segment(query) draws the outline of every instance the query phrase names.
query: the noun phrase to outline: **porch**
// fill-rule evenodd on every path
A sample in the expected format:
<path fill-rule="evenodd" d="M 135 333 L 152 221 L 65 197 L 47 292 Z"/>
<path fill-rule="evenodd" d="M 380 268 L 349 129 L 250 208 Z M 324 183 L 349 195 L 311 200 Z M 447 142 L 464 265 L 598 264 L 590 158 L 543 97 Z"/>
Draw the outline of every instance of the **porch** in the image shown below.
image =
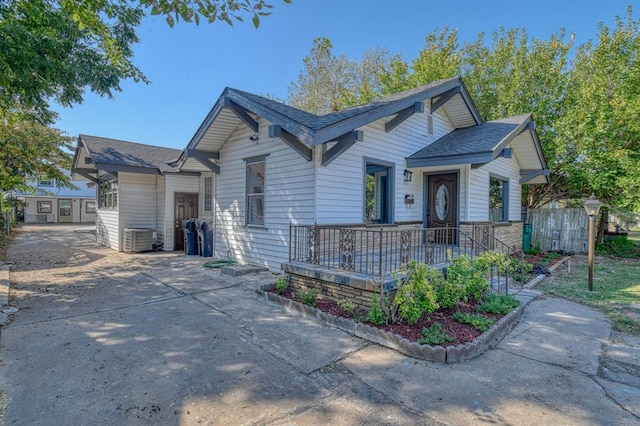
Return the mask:
<path fill-rule="evenodd" d="M 324 296 L 337 300 L 344 298 L 355 300 L 364 308 L 368 308 L 372 295 L 378 293 L 380 285 L 384 285 L 386 290 L 392 290 L 396 284 L 395 272 L 412 261 L 426 264 L 433 268 L 445 268 L 453 258 L 464 255 L 472 259 L 488 251 L 493 251 L 523 259 L 522 252 L 515 246 L 507 244 L 495 237 L 496 225 L 485 224 L 465 224 L 460 227 L 422 228 L 421 224 L 378 227 L 339 225 L 290 225 L 289 244 L 289 261 L 281 266 L 283 271 L 289 275 L 292 287 L 300 289 L 315 288 Z M 508 293 L 511 278 L 508 272 L 502 275 L 497 271 L 488 277 L 492 292 Z"/>

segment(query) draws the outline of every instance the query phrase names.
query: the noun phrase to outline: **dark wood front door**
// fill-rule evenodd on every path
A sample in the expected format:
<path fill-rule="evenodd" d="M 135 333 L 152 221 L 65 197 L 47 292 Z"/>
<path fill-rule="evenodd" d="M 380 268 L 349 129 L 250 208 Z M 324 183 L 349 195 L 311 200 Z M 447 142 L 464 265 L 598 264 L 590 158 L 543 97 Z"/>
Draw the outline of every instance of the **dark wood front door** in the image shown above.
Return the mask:
<path fill-rule="evenodd" d="M 174 250 L 184 250 L 184 234 L 182 226 L 182 220 L 190 219 L 198 217 L 198 194 L 188 193 L 175 193 L 175 200 L 174 204 L 175 208 L 174 221 Z"/>
<path fill-rule="evenodd" d="M 426 186 L 427 192 L 426 197 L 427 201 L 426 218 L 426 228 L 442 228 L 449 227 L 453 228 L 457 227 L 458 221 L 458 204 L 457 183 L 458 175 L 454 173 L 434 175 L 427 175 L 426 182 Z M 456 243 L 455 231 L 452 230 L 442 237 L 447 243 Z"/>

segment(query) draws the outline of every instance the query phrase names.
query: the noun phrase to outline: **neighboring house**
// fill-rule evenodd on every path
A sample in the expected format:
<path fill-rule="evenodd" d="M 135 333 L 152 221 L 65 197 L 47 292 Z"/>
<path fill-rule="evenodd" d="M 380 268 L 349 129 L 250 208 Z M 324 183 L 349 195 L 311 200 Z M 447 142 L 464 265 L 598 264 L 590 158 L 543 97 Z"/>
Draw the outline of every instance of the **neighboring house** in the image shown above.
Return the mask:
<path fill-rule="evenodd" d="M 522 244 L 521 184 L 547 182 L 548 171 L 530 114 L 489 122 L 482 121 L 460 77 L 433 83 L 346 110 L 319 116 L 252 94 L 226 88 L 185 149 L 179 151 L 80 135 L 72 170 L 75 176 L 81 175 L 105 187 L 117 181 L 117 207 L 106 202 L 97 207 L 98 240 L 119 250 L 124 227 L 154 227 L 168 250 L 180 248 L 176 233 L 179 218 L 198 217 L 214 227 L 214 255 L 277 269 L 290 258 L 291 225 L 312 225 L 374 227 L 398 226 L 434 228 L 447 226 L 470 230 L 477 224 L 490 225 L 491 232 L 515 248 Z"/>
<path fill-rule="evenodd" d="M 96 216 L 96 190 L 94 185 L 85 181 L 71 181 L 79 189 L 61 188 L 55 180 L 46 176 L 41 176 L 27 184 L 35 189 L 34 193 L 19 192 L 13 194 L 18 198 L 24 200 L 27 205 L 19 212 L 25 223 L 94 223 Z"/>

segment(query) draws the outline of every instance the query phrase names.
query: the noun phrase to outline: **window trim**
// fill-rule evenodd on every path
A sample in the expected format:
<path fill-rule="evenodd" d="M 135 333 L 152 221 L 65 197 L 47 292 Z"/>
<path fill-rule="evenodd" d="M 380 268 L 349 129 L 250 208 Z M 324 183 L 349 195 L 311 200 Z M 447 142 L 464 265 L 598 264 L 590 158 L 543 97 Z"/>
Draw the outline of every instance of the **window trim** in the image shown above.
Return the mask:
<path fill-rule="evenodd" d="M 489 176 L 489 201 L 488 199 L 489 207 L 489 221 L 493 223 L 503 223 L 509 221 L 509 196 L 510 180 L 502 176 L 491 174 Z M 493 221 L 491 217 L 491 180 L 502 182 L 502 217 L 500 221 Z"/>
<path fill-rule="evenodd" d="M 362 182 L 362 219 L 364 224 L 388 225 L 395 223 L 395 183 L 396 163 L 377 159 L 371 157 L 365 156 L 363 157 Z M 388 192 L 386 201 L 387 211 L 387 221 L 378 223 L 376 222 L 367 222 L 367 201 L 367 165 L 369 164 L 386 168 L 387 168 L 387 188 Z"/>
<path fill-rule="evenodd" d="M 54 186 L 54 179 L 50 177 L 40 176 L 38 178 L 37 186 L 40 187 L 44 187 L 53 188 Z"/>
<path fill-rule="evenodd" d="M 118 196 L 119 192 L 118 181 L 117 177 L 110 177 L 108 178 L 104 178 L 99 181 L 97 191 L 97 206 L 98 210 L 118 210 Z"/>
<path fill-rule="evenodd" d="M 38 214 L 52 214 L 53 212 L 53 202 L 51 201 L 37 201 L 37 210 Z M 48 205 L 48 209 L 43 208 L 46 205 Z"/>
<path fill-rule="evenodd" d="M 250 227 L 265 228 L 266 224 L 266 158 L 269 154 L 262 155 L 244 158 L 243 159 L 245 163 L 245 226 Z M 262 193 L 249 192 L 249 166 L 251 165 L 260 164 L 261 162 L 263 166 Z M 249 207 L 250 203 L 249 201 L 250 197 L 259 197 L 260 195 L 262 199 L 262 222 L 250 221 Z"/>
<path fill-rule="evenodd" d="M 94 199 L 94 201 L 85 201 L 85 213 L 90 214 L 95 214 L 97 209 L 97 203 Z M 89 207 L 92 203 L 93 207 L 92 211 L 90 211 Z"/>
<path fill-rule="evenodd" d="M 213 176 L 204 176 L 203 179 L 203 212 L 213 212 Z"/>

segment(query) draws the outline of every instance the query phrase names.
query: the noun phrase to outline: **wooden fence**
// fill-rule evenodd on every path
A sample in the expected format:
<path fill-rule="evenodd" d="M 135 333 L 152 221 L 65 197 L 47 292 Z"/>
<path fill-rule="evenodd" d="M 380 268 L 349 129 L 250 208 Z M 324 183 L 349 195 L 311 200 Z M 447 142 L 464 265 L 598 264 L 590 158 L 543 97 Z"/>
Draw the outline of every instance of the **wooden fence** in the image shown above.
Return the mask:
<path fill-rule="evenodd" d="M 586 253 L 588 246 L 588 216 L 583 208 L 544 208 L 529 210 L 527 216 L 527 223 L 532 224 L 532 232 L 531 243 L 533 247 L 538 247 L 544 251 L 553 250 L 562 250 L 575 253 Z"/>

